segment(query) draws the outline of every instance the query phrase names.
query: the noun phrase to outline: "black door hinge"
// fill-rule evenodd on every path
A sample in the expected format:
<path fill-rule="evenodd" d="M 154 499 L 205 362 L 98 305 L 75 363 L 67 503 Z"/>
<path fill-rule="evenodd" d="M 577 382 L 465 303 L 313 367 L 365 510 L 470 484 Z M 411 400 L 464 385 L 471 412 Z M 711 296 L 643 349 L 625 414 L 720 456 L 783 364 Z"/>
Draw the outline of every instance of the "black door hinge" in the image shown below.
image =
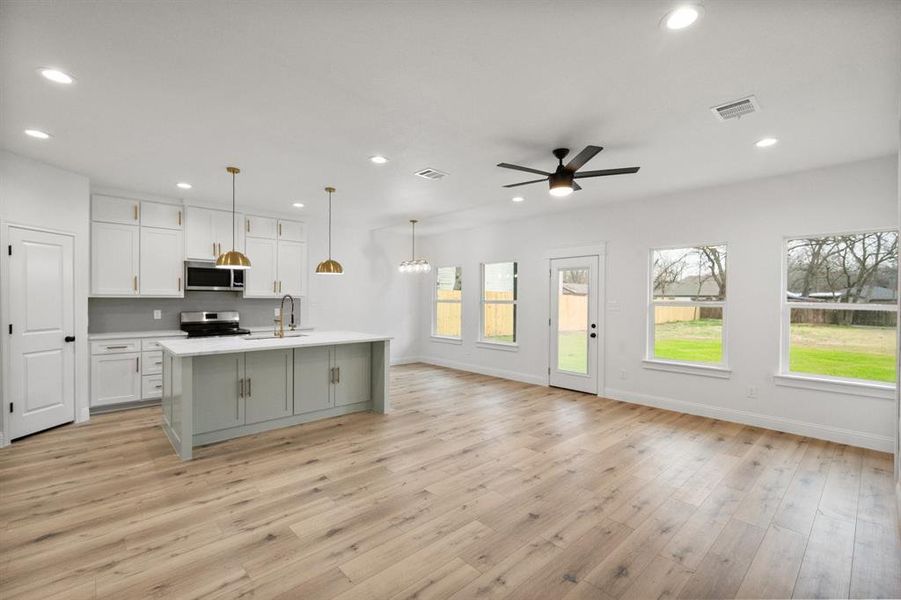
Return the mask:
<path fill-rule="evenodd" d="M 12 254 L 12 245 L 9 245 L 8 248 L 8 255 L 11 256 Z"/>
<path fill-rule="evenodd" d="M 12 413 L 14 409 L 14 403 L 12 402 L 10 402 L 9 407 L 9 412 Z"/>
<path fill-rule="evenodd" d="M 11 324 L 9 324 L 8 329 L 9 334 L 12 334 L 13 332 L 13 325 Z"/>

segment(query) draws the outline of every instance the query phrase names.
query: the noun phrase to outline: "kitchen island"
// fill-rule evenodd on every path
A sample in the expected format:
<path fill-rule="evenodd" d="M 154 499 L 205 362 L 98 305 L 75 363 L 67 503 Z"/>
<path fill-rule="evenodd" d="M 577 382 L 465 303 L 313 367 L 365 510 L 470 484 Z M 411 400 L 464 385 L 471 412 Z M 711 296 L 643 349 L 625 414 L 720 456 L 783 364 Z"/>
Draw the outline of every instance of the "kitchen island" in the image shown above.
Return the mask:
<path fill-rule="evenodd" d="M 304 333 L 286 332 L 286 337 L 275 337 L 271 334 L 168 340 L 159 343 L 163 353 L 162 427 L 179 456 L 184 460 L 192 459 L 193 447 L 359 411 L 389 412 L 389 337 L 356 332 L 324 331 Z"/>

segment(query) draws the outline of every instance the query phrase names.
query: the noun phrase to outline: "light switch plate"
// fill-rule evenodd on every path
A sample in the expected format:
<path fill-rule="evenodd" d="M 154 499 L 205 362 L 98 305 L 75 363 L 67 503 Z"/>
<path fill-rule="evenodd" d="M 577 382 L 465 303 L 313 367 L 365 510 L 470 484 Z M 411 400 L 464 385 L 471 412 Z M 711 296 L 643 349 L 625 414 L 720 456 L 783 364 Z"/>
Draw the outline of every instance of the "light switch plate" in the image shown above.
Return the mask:
<path fill-rule="evenodd" d="M 278 318 L 280 315 L 280 310 L 279 308 L 275 308 L 273 309 L 274 313 L 274 317 Z"/>
<path fill-rule="evenodd" d="M 156 320 L 160 320 L 161 318 L 161 310 L 160 310 L 156 309 L 158 310 L 153 310 L 153 319 Z"/>

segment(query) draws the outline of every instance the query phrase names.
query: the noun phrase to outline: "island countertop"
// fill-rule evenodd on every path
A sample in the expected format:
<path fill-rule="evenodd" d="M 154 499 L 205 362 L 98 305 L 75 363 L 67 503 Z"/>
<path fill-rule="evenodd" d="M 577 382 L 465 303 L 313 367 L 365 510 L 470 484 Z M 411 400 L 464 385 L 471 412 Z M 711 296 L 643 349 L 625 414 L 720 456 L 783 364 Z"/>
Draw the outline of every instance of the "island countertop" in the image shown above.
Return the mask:
<path fill-rule="evenodd" d="M 282 338 L 275 337 L 267 338 L 248 336 L 233 336 L 198 338 L 159 341 L 159 345 L 167 352 L 175 357 L 185 357 L 248 352 L 292 348 L 323 346 L 371 342 L 382 342 L 392 340 L 390 336 L 348 331 L 313 331 L 299 335 L 286 331 L 286 337 Z"/>

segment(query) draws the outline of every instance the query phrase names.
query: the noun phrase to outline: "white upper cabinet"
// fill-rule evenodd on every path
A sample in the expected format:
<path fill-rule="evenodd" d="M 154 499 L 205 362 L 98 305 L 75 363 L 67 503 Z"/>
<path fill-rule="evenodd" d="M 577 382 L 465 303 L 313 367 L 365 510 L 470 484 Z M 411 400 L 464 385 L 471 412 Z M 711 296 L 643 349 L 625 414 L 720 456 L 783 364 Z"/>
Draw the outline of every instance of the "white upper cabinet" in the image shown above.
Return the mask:
<path fill-rule="evenodd" d="M 244 297 L 275 297 L 278 293 L 278 242 L 274 239 L 259 238 L 247 236 L 245 243 L 245 252 L 251 263 L 250 269 L 245 272 L 245 278 Z"/>
<path fill-rule="evenodd" d="M 129 296 L 138 294 L 139 258 L 139 228 L 135 225 L 125 225 L 113 223 L 96 222 L 91 225 L 91 291 L 94 296 Z"/>
<path fill-rule="evenodd" d="M 273 218 L 251 215 L 245 215 L 245 233 L 247 237 L 251 237 L 271 239 L 277 239 L 277 220 Z"/>
<path fill-rule="evenodd" d="M 160 296 L 183 297 L 183 234 L 180 230 L 142 227 L 141 231 L 140 272 L 140 280 L 139 284 L 140 294 L 146 296 Z"/>
<path fill-rule="evenodd" d="M 305 267 L 307 260 L 306 243 L 302 242 L 278 241 L 278 290 L 280 294 L 290 294 L 294 296 L 302 296 L 305 292 L 305 277 L 306 271 Z"/>
<path fill-rule="evenodd" d="M 278 239 L 281 241 L 286 241 L 301 242 L 306 241 L 305 232 L 305 224 L 301 222 L 284 220 L 278 220 Z"/>
<path fill-rule="evenodd" d="M 177 205 L 157 203 L 153 202 L 141 202 L 140 211 L 140 218 L 142 227 L 148 227 L 172 229 L 182 230 L 184 220 L 182 207 Z"/>
<path fill-rule="evenodd" d="M 223 253 L 232 249 L 233 239 L 233 224 L 232 213 L 226 211 L 193 207 L 187 207 L 186 212 L 185 236 L 186 252 L 186 258 L 194 260 L 213 260 Z M 243 230 L 241 226 L 243 220 L 241 215 L 237 215 L 234 224 L 234 245 L 239 249 L 243 249 Z"/>
<path fill-rule="evenodd" d="M 121 224 L 138 225 L 140 222 L 140 210 L 138 201 L 101 195 L 93 195 L 91 203 L 91 219 L 96 222 L 117 223 Z"/>

